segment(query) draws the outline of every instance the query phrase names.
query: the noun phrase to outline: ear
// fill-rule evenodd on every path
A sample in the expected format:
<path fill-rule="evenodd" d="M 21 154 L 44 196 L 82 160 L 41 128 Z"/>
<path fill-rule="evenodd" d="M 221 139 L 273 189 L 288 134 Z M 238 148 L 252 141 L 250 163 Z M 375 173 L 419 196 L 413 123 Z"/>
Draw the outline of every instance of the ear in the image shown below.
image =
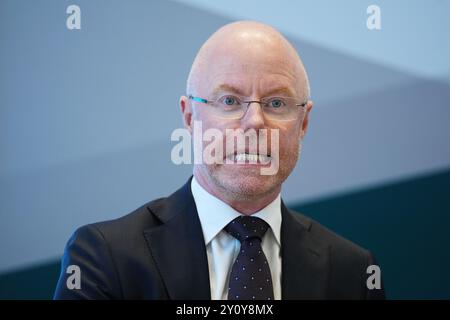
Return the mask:
<path fill-rule="evenodd" d="M 310 100 L 309 99 L 305 107 L 306 109 L 299 135 L 299 139 L 302 140 L 306 134 L 308 128 L 309 120 L 309 114 L 311 111 L 313 106 L 313 102 Z"/>
<path fill-rule="evenodd" d="M 182 117 L 183 123 L 185 128 L 188 129 L 192 136 L 192 111 L 191 104 L 189 98 L 185 96 L 181 96 L 179 101 L 181 113 L 182 113 Z"/>

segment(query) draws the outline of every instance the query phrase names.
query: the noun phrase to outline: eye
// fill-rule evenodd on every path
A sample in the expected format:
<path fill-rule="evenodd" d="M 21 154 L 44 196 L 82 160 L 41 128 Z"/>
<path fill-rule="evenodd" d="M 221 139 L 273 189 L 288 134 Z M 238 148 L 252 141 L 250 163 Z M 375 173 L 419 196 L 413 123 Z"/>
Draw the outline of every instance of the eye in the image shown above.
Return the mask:
<path fill-rule="evenodd" d="M 225 104 L 229 105 L 233 105 L 235 102 L 235 98 L 233 97 L 226 97 L 224 101 Z"/>
<path fill-rule="evenodd" d="M 276 98 L 273 99 L 268 102 L 268 105 L 269 107 L 277 109 L 284 106 L 285 104 L 285 103 L 282 99 Z"/>
<path fill-rule="evenodd" d="M 220 100 L 222 103 L 228 106 L 231 106 L 239 104 L 238 98 L 237 98 L 233 96 L 225 96 L 220 99 Z"/>

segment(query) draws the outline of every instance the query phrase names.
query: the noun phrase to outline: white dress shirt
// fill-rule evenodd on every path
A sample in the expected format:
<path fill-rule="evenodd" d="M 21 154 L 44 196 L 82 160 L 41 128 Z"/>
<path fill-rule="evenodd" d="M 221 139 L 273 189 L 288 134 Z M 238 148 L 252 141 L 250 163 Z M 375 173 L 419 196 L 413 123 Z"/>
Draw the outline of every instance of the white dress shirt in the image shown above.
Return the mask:
<path fill-rule="evenodd" d="M 229 278 L 233 264 L 240 250 L 240 242 L 223 230 L 226 225 L 241 214 L 230 206 L 206 191 L 193 176 L 191 183 L 191 189 L 196 205 L 204 237 L 207 253 L 210 283 L 211 299 L 216 300 L 227 300 Z M 281 245 L 280 238 L 281 220 L 282 222 L 281 209 L 281 200 L 279 194 L 275 200 L 252 216 L 262 218 L 270 227 L 263 237 L 261 245 L 270 267 L 274 292 L 274 299 L 281 300 L 281 258 L 280 251 Z"/>

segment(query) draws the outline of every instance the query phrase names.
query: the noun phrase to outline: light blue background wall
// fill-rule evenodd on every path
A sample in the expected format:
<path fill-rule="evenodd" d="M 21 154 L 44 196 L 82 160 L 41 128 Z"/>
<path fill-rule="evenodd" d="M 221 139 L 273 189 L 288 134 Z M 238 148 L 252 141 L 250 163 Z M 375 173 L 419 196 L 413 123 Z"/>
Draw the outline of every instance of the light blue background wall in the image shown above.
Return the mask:
<path fill-rule="evenodd" d="M 450 43 L 445 40 L 450 29 L 450 3 L 443 1 L 229 1 L 50 1 L 0 0 L 0 266 L 2 297 L 22 296 L 10 287 L 25 288 L 21 271 L 30 273 L 45 270 L 33 266 L 54 266 L 70 234 L 80 225 L 121 216 L 151 199 L 169 194 L 186 180 L 192 169 L 188 166 L 175 166 L 170 162 L 171 130 L 182 126 L 177 100 L 185 90 L 185 82 L 192 60 L 203 41 L 221 25 L 239 19 L 254 19 L 271 24 L 287 35 L 299 52 L 309 73 L 315 105 L 301 160 L 282 190 L 285 200 L 347 237 L 375 251 L 390 281 L 392 297 L 450 297 L 448 276 L 424 278 L 450 266 L 450 256 L 445 251 L 450 239 L 445 230 L 449 227 L 447 191 L 449 162 Z M 74 3 L 81 7 L 82 30 L 69 31 L 66 27 L 66 7 Z M 366 9 L 372 3 L 381 7 L 382 30 L 370 32 L 366 26 Z M 416 274 L 422 283 L 410 293 L 405 279 Z M 403 277 L 397 271 L 410 267 L 410 262 L 429 261 Z M 403 251 L 408 243 L 415 244 L 403 261 L 392 253 L 393 248 Z M 427 226 L 418 242 L 403 241 L 417 238 L 407 230 L 422 230 Z M 396 228 L 388 242 L 382 236 L 394 221 Z M 377 199 L 387 204 L 378 211 L 370 210 Z M 35 288 L 37 297 L 46 297 L 37 291 L 53 285 L 47 282 Z M 362 191 L 371 195 L 363 201 L 357 200 Z M 422 206 L 436 201 L 432 207 Z"/>

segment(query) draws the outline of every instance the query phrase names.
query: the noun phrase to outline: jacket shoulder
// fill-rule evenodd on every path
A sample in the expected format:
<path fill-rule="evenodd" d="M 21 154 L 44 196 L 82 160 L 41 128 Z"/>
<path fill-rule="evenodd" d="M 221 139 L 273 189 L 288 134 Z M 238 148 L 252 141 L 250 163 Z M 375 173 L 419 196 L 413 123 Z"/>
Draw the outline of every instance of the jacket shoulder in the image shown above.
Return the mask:
<path fill-rule="evenodd" d="M 348 252 L 348 254 L 356 255 L 362 258 L 366 258 L 369 253 L 369 251 L 359 245 L 329 229 L 317 221 L 301 213 L 291 210 L 290 211 L 293 217 L 293 218 L 307 229 L 309 234 L 315 241 L 319 242 L 323 245 L 329 247 L 332 251 L 336 251 L 340 253 Z"/>
<path fill-rule="evenodd" d="M 380 290 L 368 290 L 366 283 L 368 276 L 368 267 L 372 265 L 377 265 L 376 260 L 370 251 L 355 243 L 332 231 L 318 222 L 300 213 L 291 210 L 292 217 L 306 228 L 308 236 L 316 243 L 322 247 L 327 248 L 329 261 L 328 292 L 328 298 L 335 299 L 347 298 L 364 299 L 385 299 L 384 284 Z"/>
<path fill-rule="evenodd" d="M 131 234 L 135 234 L 139 233 L 141 235 L 145 229 L 155 227 L 161 224 L 160 220 L 153 214 L 154 210 L 165 205 L 167 198 L 158 198 L 147 203 L 141 206 L 129 213 L 119 218 L 93 223 L 80 228 L 88 227 L 92 227 L 96 229 L 105 236 L 109 237 L 112 236 L 122 236 L 126 233 Z"/>

